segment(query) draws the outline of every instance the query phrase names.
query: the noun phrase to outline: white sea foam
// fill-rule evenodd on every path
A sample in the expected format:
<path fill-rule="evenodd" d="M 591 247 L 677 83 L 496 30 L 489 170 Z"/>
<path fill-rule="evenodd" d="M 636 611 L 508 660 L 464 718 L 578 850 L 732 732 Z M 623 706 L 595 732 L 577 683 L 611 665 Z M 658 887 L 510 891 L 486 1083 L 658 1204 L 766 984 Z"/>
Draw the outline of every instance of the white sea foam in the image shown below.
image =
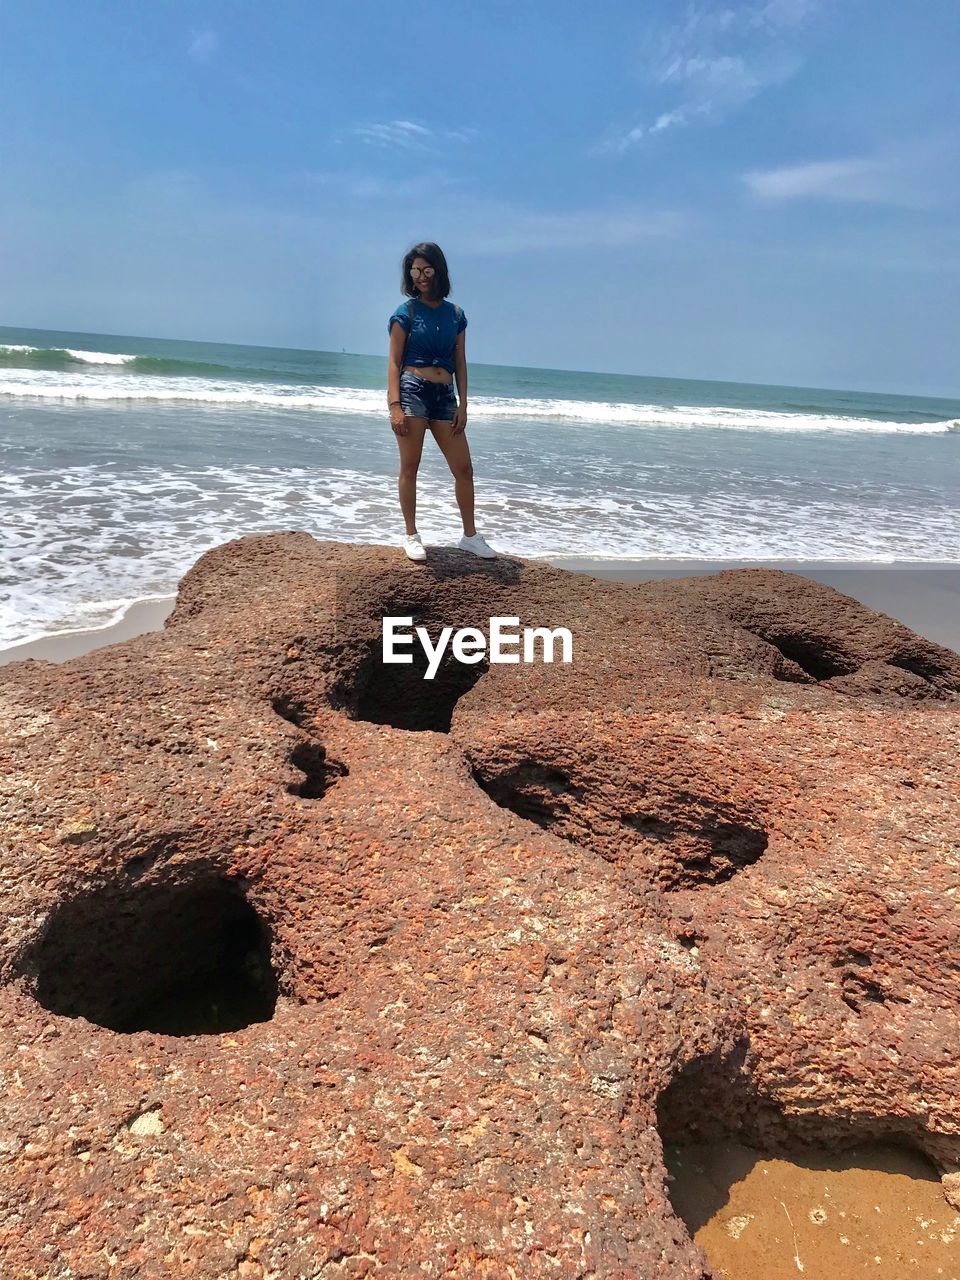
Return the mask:
<path fill-rule="evenodd" d="M 124 355 L 113 351 L 85 351 L 72 347 L 31 347 L 28 343 L 16 342 L 0 342 L 0 351 L 45 351 L 53 355 L 60 350 L 83 365 L 131 365 L 137 357 Z"/>
<path fill-rule="evenodd" d="M 384 416 L 383 389 L 258 383 L 193 377 L 170 377 L 132 373 L 95 373 L 18 369 L 0 372 L 0 397 L 54 402 L 156 404 L 295 410 Z M 817 431 L 875 433 L 939 434 L 958 429 L 959 423 L 944 420 L 914 423 L 881 420 L 865 417 L 764 410 L 729 406 L 660 405 L 528 397 L 471 396 L 471 417 L 486 419 L 543 419 L 559 423 L 690 429 L 704 428 L 749 431 L 802 432 Z M 70 352 L 74 355 L 121 364 L 137 359 L 133 356 Z"/>
<path fill-rule="evenodd" d="M 80 362 L 98 365 L 123 365 L 131 363 L 138 358 L 134 355 L 96 352 L 65 348 L 68 355 Z"/>
<path fill-rule="evenodd" d="M 80 349 L 49 347 L 45 348 L 24 344 L 0 344 L 0 352 L 16 352 L 25 353 L 46 352 L 52 355 L 60 352 L 83 364 L 114 366 L 120 366 L 133 363 L 138 357 L 132 354 L 98 352 Z M 29 373 L 24 371 L 28 377 Z"/>
<path fill-rule="evenodd" d="M 0 473 L 0 582 L 0 647 L 59 630 L 108 624 L 132 599 L 173 594 L 179 579 L 205 549 L 244 534 L 294 528 L 339 541 L 396 543 L 398 524 L 394 477 L 350 468 L 171 466 L 143 465 L 122 472 L 90 465 Z M 943 508 L 864 506 L 854 486 L 815 498 L 777 489 L 758 500 L 736 483 L 702 493 L 630 488 L 612 479 L 603 491 L 555 486 L 539 479 L 489 480 L 478 489 L 477 524 L 500 550 L 524 556 L 603 556 L 612 558 L 850 560 L 876 562 L 944 560 L 943 549 L 956 544 L 956 512 Z M 433 456 L 424 464 L 417 513 L 428 545 L 454 545 L 460 535 L 443 461 Z"/>

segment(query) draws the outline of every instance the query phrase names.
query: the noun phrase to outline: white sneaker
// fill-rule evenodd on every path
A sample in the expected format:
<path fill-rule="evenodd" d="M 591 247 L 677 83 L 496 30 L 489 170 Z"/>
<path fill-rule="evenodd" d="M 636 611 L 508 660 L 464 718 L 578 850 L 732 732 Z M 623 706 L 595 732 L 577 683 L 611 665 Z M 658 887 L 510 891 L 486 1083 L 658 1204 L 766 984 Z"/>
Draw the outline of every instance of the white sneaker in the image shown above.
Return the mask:
<path fill-rule="evenodd" d="M 411 535 L 404 535 L 403 548 L 409 559 L 422 562 L 426 560 L 426 551 L 419 534 L 417 533 Z"/>
<path fill-rule="evenodd" d="M 459 548 L 470 552 L 484 559 L 491 559 L 496 558 L 497 554 L 478 532 L 471 536 L 463 535 L 458 543 Z"/>

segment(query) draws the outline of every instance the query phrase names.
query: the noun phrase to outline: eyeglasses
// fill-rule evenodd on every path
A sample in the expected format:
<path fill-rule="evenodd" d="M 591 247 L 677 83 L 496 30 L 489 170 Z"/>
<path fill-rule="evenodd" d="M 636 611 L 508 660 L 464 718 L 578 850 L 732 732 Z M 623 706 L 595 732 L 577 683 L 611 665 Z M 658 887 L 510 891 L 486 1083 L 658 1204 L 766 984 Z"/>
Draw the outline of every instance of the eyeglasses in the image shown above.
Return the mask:
<path fill-rule="evenodd" d="M 414 267 L 410 268 L 412 276 L 419 276 L 432 277 L 435 273 L 435 269 L 431 266 L 423 268 L 418 268 Z"/>

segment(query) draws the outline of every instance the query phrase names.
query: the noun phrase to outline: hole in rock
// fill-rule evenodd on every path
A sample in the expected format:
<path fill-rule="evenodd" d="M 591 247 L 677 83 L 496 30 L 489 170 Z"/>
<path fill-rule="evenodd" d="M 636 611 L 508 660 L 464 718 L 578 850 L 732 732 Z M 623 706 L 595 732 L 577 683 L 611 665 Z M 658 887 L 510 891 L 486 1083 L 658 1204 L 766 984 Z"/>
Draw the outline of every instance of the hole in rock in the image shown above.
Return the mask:
<path fill-rule="evenodd" d="M 722 801 L 687 793 L 657 793 L 656 802 L 661 812 L 623 812 L 602 793 L 577 784 L 562 770 L 527 758 L 495 775 L 475 765 L 472 770 L 474 780 L 497 804 L 564 839 L 577 843 L 611 862 L 646 870 L 663 890 L 669 891 L 722 883 L 761 858 L 769 843 L 765 830 Z"/>
<path fill-rule="evenodd" d="M 302 727 L 309 714 L 303 702 L 296 698 L 285 696 L 280 696 L 273 699 L 272 708 L 277 715 L 298 727 Z"/>
<path fill-rule="evenodd" d="M 694 888 L 700 885 L 722 883 L 732 878 L 737 872 L 759 860 L 767 846 L 767 836 L 761 828 L 736 821 L 725 821 L 717 814 L 706 810 L 699 801 L 686 813 L 669 820 L 638 814 L 623 815 L 622 824 L 648 841 L 657 842 L 663 847 L 651 851 L 649 856 L 657 868 L 657 877 L 662 888 L 669 890 Z"/>
<path fill-rule="evenodd" d="M 863 1006 L 873 1003 L 884 1005 L 891 1001 L 895 1003 L 909 1003 L 908 997 L 901 995 L 889 995 L 880 984 L 868 977 L 850 972 L 842 973 L 840 991 L 842 1000 L 857 1013 L 863 1012 Z"/>
<path fill-rule="evenodd" d="M 798 666 L 805 675 L 818 682 L 855 671 L 858 664 L 840 651 L 825 638 L 802 634 L 771 630 L 759 630 L 753 627 L 747 627 L 751 632 L 778 650 L 782 656 Z M 788 670 L 782 669 L 775 673 L 776 678 L 787 681 L 797 681 L 800 677 Z"/>
<path fill-rule="evenodd" d="M 277 1000 L 277 982 L 271 963 L 270 931 L 249 902 L 226 880 L 210 871 L 187 882 L 171 880 L 102 888 L 65 901 L 50 917 L 42 933 L 25 956 L 21 969 L 32 977 L 37 1001 L 53 1014 L 78 1017 L 118 1032 L 151 1031 L 171 1035 L 219 1034 L 271 1019 Z"/>
<path fill-rule="evenodd" d="M 144 875 L 155 864 L 157 855 L 150 853 L 146 853 L 132 857 L 124 863 L 124 871 L 130 876 L 134 878 Z"/>
<path fill-rule="evenodd" d="M 548 830 L 571 813 L 571 801 L 583 800 L 584 792 L 579 788 L 572 785 L 569 778 L 560 770 L 528 760 L 520 763 L 498 776 L 487 779 L 474 768 L 473 777 L 478 784 L 499 805 Z"/>
<path fill-rule="evenodd" d="M 956 1214 L 946 1201 L 934 1166 L 908 1140 L 878 1118 L 839 1128 L 839 1121 L 808 1116 L 787 1121 L 769 1102 L 762 1105 L 713 1057 L 689 1065 L 661 1095 L 657 1112 L 671 1203 L 718 1275 L 731 1280 L 794 1280 L 798 1274 L 848 1280 L 868 1274 L 886 1279 L 954 1274 L 959 1238 Z"/>
<path fill-rule="evenodd" d="M 642 814 L 623 814 L 622 819 L 623 825 L 646 839 L 667 841 L 675 837 L 678 830 L 676 823 L 669 822 L 662 819 Z"/>
<path fill-rule="evenodd" d="M 342 763 L 328 756 L 324 747 L 320 743 L 306 742 L 297 746 L 291 754 L 290 761 L 304 776 L 302 781 L 290 785 L 288 789 L 291 794 L 308 799 L 320 799 L 341 777 L 348 776 L 349 770 Z"/>
<path fill-rule="evenodd" d="M 919 655 L 903 654 L 897 654 L 883 660 L 889 665 L 904 670 L 921 678 L 931 684 L 941 678 L 947 679 L 949 674 L 942 665 L 930 658 Z"/>
<path fill-rule="evenodd" d="M 417 638 L 404 652 L 413 657 L 410 664 L 383 663 L 381 643 L 371 646 L 358 665 L 352 679 L 337 686 L 331 693 L 331 703 L 354 719 L 411 731 L 449 732 L 456 703 L 486 674 L 489 665 L 486 660 L 473 664 L 462 663 L 454 657 L 449 644 L 433 678 L 425 679 L 429 660 Z M 439 629 L 414 616 L 414 625 L 426 625 L 433 645 L 438 642 Z M 398 609 L 397 616 L 411 616 Z"/>
<path fill-rule="evenodd" d="M 853 948 L 844 948 L 831 962 L 833 968 L 837 970 L 836 981 L 840 997 L 846 1005 L 858 1014 L 865 1012 L 865 1007 L 872 1004 L 909 1003 L 909 997 L 893 989 L 888 991 L 867 972 L 873 962 L 870 953 Z"/>
<path fill-rule="evenodd" d="M 706 935 L 691 928 L 686 928 L 676 934 L 676 941 L 686 950 L 699 950 L 700 946 L 706 941 Z"/>

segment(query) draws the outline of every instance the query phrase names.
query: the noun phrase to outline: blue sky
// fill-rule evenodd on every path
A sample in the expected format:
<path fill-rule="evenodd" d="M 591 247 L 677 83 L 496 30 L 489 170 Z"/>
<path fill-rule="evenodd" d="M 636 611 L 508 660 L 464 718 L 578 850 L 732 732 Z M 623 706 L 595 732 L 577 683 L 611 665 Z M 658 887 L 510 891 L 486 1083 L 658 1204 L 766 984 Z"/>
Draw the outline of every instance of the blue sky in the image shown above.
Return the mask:
<path fill-rule="evenodd" d="M 454 297 L 469 314 L 468 358 L 483 362 L 960 396 L 960 7 L 955 0 L 780 0 L 711 4 L 660 0 L 587 6 L 562 0 L 447 0 L 416 5 L 301 0 L 122 3 L 109 0 L 0 0 L 0 324 L 384 353 L 387 317 L 399 299 L 399 263 L 406 248 L 419 239 L 436 239 L 450 260 Z"/>

